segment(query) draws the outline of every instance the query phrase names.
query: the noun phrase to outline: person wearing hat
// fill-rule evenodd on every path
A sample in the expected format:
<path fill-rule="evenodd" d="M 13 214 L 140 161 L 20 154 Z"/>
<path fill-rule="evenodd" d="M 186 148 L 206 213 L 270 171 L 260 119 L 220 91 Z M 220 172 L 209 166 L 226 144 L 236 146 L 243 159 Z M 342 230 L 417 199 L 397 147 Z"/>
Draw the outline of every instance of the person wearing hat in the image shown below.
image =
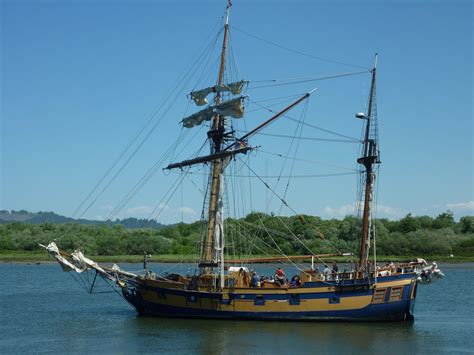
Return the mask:
<path fill-rule="evenodd" d="M 275 283 L 279 285 L 280 286 L 285 284 L 286 282 L 286 276 L 284 272 L 281 268 L 278 268 L 275 273 Z"/>

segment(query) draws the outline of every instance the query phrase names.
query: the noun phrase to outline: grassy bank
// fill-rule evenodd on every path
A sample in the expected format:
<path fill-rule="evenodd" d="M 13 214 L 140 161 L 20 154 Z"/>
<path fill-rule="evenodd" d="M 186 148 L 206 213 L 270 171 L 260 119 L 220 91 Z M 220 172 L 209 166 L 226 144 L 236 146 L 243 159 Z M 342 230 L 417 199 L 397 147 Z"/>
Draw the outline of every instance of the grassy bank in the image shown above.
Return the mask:
<path fill-rule="evenodd" d="M 45 252 L 38 251 L 40 252 L 0 252 L 0 262 L 40 262 L 55 261 Z M 126 262 L 135 263 L 143 262 L 143 255 L 99 255 L 97 256 L 88 256 L 93 260 L 98 262 L 115 263 L 122 263 Z M 160 255 L 154 255 L 151 257 L 150 262 L 163 262 L 167 263 L 188 262 L 195 262 L 198 257 L 194 255 L 172 254 L 162 254 Z M 423 257 L 429 261 L 433 261 L 451 263 L 457 263 L 474 262 L 474 256 L 454 256 L 454 257 L 434 255 L 430 256 L 420 256 L 419 254 L 418 257 Z M 417 256 L 399 256 L 381 255 L 377 257 L 377 261 L 381 263 L 385 262 L 410 260 Z M 327 262 L 337 261 L 338 262 L 352 262 L 356 259 L 353 257 L 331 257 L 323 259 Z"/>

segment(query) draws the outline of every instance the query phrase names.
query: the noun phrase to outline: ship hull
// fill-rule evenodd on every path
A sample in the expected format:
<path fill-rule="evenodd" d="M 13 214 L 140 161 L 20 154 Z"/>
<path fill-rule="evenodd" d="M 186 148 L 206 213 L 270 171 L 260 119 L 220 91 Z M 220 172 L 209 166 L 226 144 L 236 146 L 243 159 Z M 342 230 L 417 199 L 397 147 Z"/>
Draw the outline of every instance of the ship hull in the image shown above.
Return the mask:
<path fill-rule="evenodd" d="M 124 288 L 123 293 L 128 302 L 132 304 L 140 315 L 192 318 L 259 320 L 322 321 L 394 321 L 413 320 L 413 314 L 417 285 L 413 275 L 406 274 L 378 279 L 376 284 L 362 280 L 342 283 L 318 282 L 309 283 L 300 288 L 278 289 L 235 289 L 222 292 L 208 292 L 184 290 L 168 286 L 162 282 L 152 282 L 148 280 L 131 284 L 129 288 Z"/>

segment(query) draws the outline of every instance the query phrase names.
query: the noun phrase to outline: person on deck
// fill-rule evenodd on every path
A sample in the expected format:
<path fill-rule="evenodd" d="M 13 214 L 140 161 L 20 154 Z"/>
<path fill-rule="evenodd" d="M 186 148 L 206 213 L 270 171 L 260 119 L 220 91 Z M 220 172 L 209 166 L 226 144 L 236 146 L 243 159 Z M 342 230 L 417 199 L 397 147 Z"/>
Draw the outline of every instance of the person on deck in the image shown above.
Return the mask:
<path fill-rule="evenodd" d="M 290 283 L 290 287 L 297 287 L 301 285 L 301 281 L 299 276 L 298 275 L 294 275 L 291 280 Z"/>
<path fill-rule="evenodd" d="M 255 271 L 254 271 L 252 275 L 251 282 L 251 287 L 259 287 L 259 278 Z"/>
<path fill-rule="evenodd" d="M 323 271 L 324 276 L 326 281 L 331 280 L 331 277 L 332 271 L 328 265 L 326 265 Z"/>
<path fill-rule="evenodd" d="M 281 268 L 278 268 L 275 273 L 274 280 L 275 278 L 275 283 L 279 285 L 280 286 L 284 285 L 286 282 L 286 276 L 284 272 Z"/>
<path fill-rule="evenodd" d="M 338 270 L 339 272 L 338 267 L 336 261 L 334 261 L 332 268 L 332 278 L 337 281 L 338 279 Z"/>
<path fill-rule="evenodd" d="M 367 260 L 367 270 L 369 274 L 372 272 L 372 264 L 370 260 Z"/>

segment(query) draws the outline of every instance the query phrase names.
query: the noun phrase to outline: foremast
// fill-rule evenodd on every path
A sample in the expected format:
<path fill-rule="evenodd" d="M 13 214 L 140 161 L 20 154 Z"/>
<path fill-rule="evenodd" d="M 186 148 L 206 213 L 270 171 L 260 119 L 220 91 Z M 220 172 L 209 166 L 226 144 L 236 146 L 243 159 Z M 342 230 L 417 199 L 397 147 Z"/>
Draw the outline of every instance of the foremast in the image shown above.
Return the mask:
<path fill-rule="evenodd" d="M 223 176 L 225 158 L 220 158 L 212 160 L 211 167 L 211 177 L 209 203 L 207 232 L 204 244 L 201 252 L 201 256 L 199 265 L 203 274 L 208 274 L 212 273 L 213 267 L 221 266 L 220 275 L 220 287 L 224 288 L 224 247 L 222 206 Z M 208 132 L 208 136 L 211 144 L 211 155 L 220 153 L 223 145 L 225 128 L 225 116 L 216 112 L 212 120 L 211 128 Z M 222 85 L 225 66 L 228 33 L 229 29 L 229 23 L 230 9 L 232 5 L 229 0 L 227 6 L 222 48 L 220 62 L 217 86 Z M 218 106 L 221 101 L 221 93 L 217 92 L 214 99 L 215 105 Z M 217 263 L 213 256 L 213 249 L 219 252 Z"/>
<path fill-rule="evenodd" d="M 373 229 L 371 222 L 373 195 L 373 190 L 375 179 L 375 173 L 374 168 L 376 164 L 380 164 L 377 131 L 374 127 L 376 127 L 376 77 L 377 55 L 376 53 L 374 66 L 371 72 L 371 83 L 368 106 L 367 110 L 367 114 L 357 114 L 357 117 L 366 120 L 365 132 L 363 141 L 362 156 L 356 161 L 364 167 L 364 176 L 365 180 L 363 193 L 364 197 L 362 223 L 360 254 L 359 264 L 361 271 L 367 271 L 368 251 L 368 244 L 370 244 L 371 236 Z"/>

